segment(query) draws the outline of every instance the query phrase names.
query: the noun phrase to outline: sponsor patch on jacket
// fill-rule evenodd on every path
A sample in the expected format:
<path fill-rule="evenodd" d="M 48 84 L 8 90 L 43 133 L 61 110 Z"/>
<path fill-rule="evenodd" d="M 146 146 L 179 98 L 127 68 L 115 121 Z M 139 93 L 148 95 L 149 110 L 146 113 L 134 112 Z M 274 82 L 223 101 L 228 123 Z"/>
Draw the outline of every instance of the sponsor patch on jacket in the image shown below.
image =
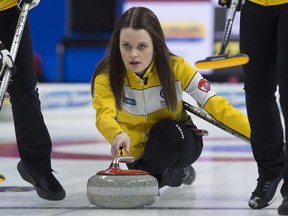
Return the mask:
<path fill-rule="evenodd" d="M 130 105 L 136 105 L 136 100 L 125 97 L 124 96 L 123 102 Z"/>
<path fill-rule="evenodd" d="M 209 90 L 210 92 L 210 85 L 209 81 L 203 78 L 198 82 L 198 88 L 202 91 L 206 92 L 206 94 Z"/>

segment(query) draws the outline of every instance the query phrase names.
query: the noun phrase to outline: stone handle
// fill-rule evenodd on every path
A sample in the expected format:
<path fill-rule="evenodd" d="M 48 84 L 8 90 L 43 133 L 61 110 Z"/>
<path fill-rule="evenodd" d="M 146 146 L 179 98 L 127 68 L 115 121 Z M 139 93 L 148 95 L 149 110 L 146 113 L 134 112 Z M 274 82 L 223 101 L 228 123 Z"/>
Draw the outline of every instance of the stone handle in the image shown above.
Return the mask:
<path fill-rule="evenodd" d="M 125 163 L 131 163 L 135 161 L 134 157 L 130 156 L 118 156 L 114 158 L 112 162 L 112 164 L 117 165 L 119 165 L 120 162 Z"/>

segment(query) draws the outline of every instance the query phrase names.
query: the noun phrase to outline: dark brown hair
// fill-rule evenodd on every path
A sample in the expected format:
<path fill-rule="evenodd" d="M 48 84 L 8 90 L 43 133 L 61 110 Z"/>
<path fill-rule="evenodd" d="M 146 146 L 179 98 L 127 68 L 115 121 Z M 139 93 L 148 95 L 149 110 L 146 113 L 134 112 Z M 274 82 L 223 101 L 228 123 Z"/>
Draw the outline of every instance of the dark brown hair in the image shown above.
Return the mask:
<path fill-rule="evenodd" d="M 131 28 L 135 30 L 145 29 L 148 32 L 153 42 L 155 58 L 155 63 L 161 84 L 163 88 L 167 105 L 169 109 L 175 111 L 177 108 L 177 101 L 175 85 L 174 74 L 171 67 L 170 58 L 172 54 L 169 50 L 165 42 L 164 34 L 157 16 L 149 9 L 145 7 L 132 7 L 125 12 L 119 19 L 114 30 L 108 45 L 106 55 L 100 62 L 96 68 L 92 78 L 92 84 L 91 86 L 92 96 L 94 96 L 94 80 L 97 75 L 104 72 L 108 72 L 109 74 L 110 85 L 116 101 L 116 108 L 121 109 L 122 105 L 124 82 L 124 78 L 126 74 L 126 69 L 122 60 L 120 50 L 119 43 L 120 31 L 124 28 Z"/>

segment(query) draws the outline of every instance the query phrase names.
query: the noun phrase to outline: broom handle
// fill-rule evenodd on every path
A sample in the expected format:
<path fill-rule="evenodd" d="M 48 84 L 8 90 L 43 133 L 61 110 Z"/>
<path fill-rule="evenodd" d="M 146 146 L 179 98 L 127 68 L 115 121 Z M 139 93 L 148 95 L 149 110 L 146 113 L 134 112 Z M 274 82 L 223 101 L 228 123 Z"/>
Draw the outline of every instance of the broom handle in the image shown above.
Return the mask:
<path fill-rule="evenodd" d="M 22 36 L 26 22 L 28 16 L 29 8 L 29 4 L 25 3 L 24 3 L 21 9 L 20 15 L 19 16 L 17 25 L 16 30 L 14 34 L 13 41 L 11 47 L 10 53 L 12 57 L 13 61 L 15 61 L 18 50 Z"/>
<path fill-rule="evenodd" d="M 223 38 L 222 39 L 221 46 L 219 54 L 220 55 L 225 53 L 227 45 L 228 44 L 231 32 L 234 20 L 236 11 L 237 11 L 237 7 L 239 3 L 239 1 L 243 1 L 241 0 L 232 0 L 231 4 L 230 9 L 227 20 L 225 25 Z"/>
<path fill-rule="evenodd" d="M 25 3 L 24 3 L 21 9 L 20 15 L 19 16 L 18 21 L 14 35 L 10 51 L 10 55 L 11 55 L 13 61 L 15 61 L 19 46 L 24 29 L 28 14 L 29 8 L 29 4 Z M 4 69 L 4 74 L 1 82 L 0 89 L 0 110 L 1 110 L 4 100 L 5 96 L 10 80 L 11 76 L 11 72 L 9 68 L 6 66 Z"/>
<path fill-rule="evenodd" d="M 197 116 L 208 122 L 221 129 L 244 141 L 245 142 L 250 144 L 250 139 L 237 131 L 236 131 L 232 129 L 220 122 L 215 119 L 207 113 L 200 109 L 195 107 L 192 105 L 184 101 L 183 104 L 184 109 Z"/>

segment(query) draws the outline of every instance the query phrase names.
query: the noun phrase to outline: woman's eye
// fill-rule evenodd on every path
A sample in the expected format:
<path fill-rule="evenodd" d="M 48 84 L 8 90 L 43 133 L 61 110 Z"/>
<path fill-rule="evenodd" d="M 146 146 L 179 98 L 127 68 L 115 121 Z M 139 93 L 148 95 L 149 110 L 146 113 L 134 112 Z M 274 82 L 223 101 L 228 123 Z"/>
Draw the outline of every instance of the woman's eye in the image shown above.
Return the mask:
<path fill-rule="evenodd" d="M 146 45 L 139 45 L 139 49 L 143 49 L 146 48 Z"/>
<path fill-rule="evenodd" d="M 123 47 L 127 49 L 130 47 L 129 44 L 123 44 Z"/>

